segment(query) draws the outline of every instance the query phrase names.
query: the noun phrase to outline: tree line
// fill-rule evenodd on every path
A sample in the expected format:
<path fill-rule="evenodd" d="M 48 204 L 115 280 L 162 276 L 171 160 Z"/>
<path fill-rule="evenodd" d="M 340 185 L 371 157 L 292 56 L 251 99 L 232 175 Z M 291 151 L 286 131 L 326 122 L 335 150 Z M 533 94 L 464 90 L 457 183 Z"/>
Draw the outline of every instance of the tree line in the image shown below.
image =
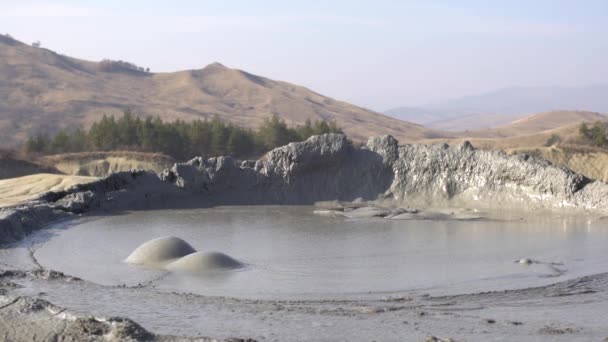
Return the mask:
<path fill-rule="evenodd" d="M 119 60 L 113 60 L 105 59 L 98 63 L 98 68 L 100 71 L 107 72 L 130 71 L 135 71 L 149 73 L 151 69 L 138 66 L 136 64 L 125 61 Z"/>
<path fill-rule="evenodd" d="M 25 145 L 26 153 L 53 154 L 76 152 L 127 150 L 162 153 L 179 160 L 184 160 L 196 156 L 210 156 L 229 155 L 240 158 L 247 158 L 259 155 L 271 149 L 291 142 L 304 140 L 313 135 L 329 133 L 344 133 L 334 122 L 320 121 L 312 122 L 308 120 L 302 125 L 288 127 L 285 121 L 275 116 L 268 118 L 255 130 L 243 128 L 216 118 L 186 122 L 181 120 L 171 121 L 164 121 L 158 117 L 147 117 L 143 119 L 126 110 L 118 120 L 113 116 L 104 116 L 101 120 L 96 122 L 87 130 L 79 128 L 69 128 L 60 131 L 52 137 L 40 134 L 29 138 Z"/>

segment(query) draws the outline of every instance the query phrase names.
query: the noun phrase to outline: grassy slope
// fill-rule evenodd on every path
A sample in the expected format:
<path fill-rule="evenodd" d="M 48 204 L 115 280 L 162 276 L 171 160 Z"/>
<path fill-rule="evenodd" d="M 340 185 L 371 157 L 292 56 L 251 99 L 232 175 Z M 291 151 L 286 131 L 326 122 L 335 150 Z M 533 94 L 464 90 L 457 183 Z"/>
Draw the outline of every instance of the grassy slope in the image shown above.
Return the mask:
<path fill-rule="evenodd" d="M 28 135 L 39 131 L 52 132 L 60 128 L 72 125 L 86 126 L 100 119 L 103 114 L 120 115 L 123 110 L 129 108 L 138 113 L 149 115 L 158 115 L 166 119 L 185 119 L 210 118 L 216 115 L 225 120 L 247 127 L 256 127 L 264 119 L 276 113 L 290 124 L 302 124 L 306 119 L 317 120 L 335 120 L 352 139 L 361 140 L 373 135 L 391 134 L 402 141 L 412 141 L 417 139 L 443 137 L 442 133 L 414 124 L 391 118 L 378 113 L 318 94 L 304 87 L 261 77 L 242 71 L 228 68 L 216 63 L 199 70 L 190 70 L 168 73 L 149 74 L 138 72 L 100 72 L 97 63 L 80 60 L 60 55 L 46 49 L 34 48 L 1 35 L 0 43 L 0 138 L 8 144 L 22 143 Z"/>

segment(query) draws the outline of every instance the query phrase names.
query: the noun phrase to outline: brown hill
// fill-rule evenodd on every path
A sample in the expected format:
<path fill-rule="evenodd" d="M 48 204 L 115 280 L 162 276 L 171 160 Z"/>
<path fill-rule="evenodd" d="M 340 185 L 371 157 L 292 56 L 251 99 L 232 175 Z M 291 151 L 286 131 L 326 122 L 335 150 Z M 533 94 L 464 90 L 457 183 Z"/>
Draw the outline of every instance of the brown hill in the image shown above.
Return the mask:
<path fill-rule="evenodd" d="M 489 149 L 496 149 L 533 148 L 544 146 L 552 135 L 558 135 L 562 142 L 567 142 L 573 144 L 578 144 L 578 130 L 582 122 L 591 123 L 599 121 L 608 121 L 608 117 L 598 113 L 581 111 L 555 111 L 536 114 L 514 121 L 509 124 L 495 128 L 475 131 L 458 132 L 456 137 L 450 138 L 428 139 L 422 141 L 429 143 L 439 143 L 446 142 L 450 144 L 456 143 L 460 143 L 467 140 L 477 147 Z"/>
<path fill-rule="evenodd" d="M 475 147 L 492 150 L 503 150 L 510 154 L 526 153 L 538 156 L 592 178 L 607 182 L 608 178 L 608 171 L 606 167 L 608 163 L 608 149 L 589 146 L 579 135 L 580 124 L 584 122 L 589 123 L 608 120 L 606 116 L 597 113 L 577 111 L 556 111 L 537 114 L 514 121 L 510 124 L 492 129 L 461 133 L 461 137 L 450 139 L 435 139 L 426 141 L 431 143 L 444 142 L 451 144 L 458 144 L 466 140 L 472 143 Z M 551 146 L 547 146 L 552 136 L 560 137 Z"/>
<path fill-rule="evenodd" d="M 599 113 L 583 111 L 551 111 L 532 115 L 516 120 L 508 124 L 494 128 L 482 130 L 460 133 L 461 136 L 476 138 L 506 138 L 531 135 L 574 125 L 579 125 L 584 122 L 591 123 L 598 121 L 607 121 L 608 117 Z"/>
<path fill-rule="evenodd" d="M 218 63 L 212 64 L 200 70 L 191 70 L 169 73 L 148 73 L 116 63 L 101 63 L 85 61 L 67 57 L 46 49 L 32 47 L 5 36 L 0 36 L 0 139 L 7 145 L 16 145 L 25 141 L 29 135 L 41 132 L 51 133 L 68 126 L 86 126 L 106 115 L 118 115 L 128 108 L 141 115 L 158 115 L 165 119 L 179 119 L 189 120 L 217 115 L 222 119 L 247 127 L 256 127 L 264 119 L 275 114 L 286 120 L 287 124 L 302 124 L 306 119 L 317 120 L 335 120 L 352 139 L 360 140 L 372 135 L 390 134 L 403 141 L 443 137 L 442 133 L 392 118 L 340 101 L 316 93 L 304 87 L 256 76 L 240 70 L 230 69 Z"/>

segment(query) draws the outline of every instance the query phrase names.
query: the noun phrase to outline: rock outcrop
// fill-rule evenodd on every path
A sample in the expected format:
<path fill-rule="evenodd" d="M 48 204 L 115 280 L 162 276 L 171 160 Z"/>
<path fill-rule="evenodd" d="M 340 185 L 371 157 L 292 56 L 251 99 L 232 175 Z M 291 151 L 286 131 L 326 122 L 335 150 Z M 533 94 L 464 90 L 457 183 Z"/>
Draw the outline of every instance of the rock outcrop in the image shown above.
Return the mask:
<path fill-rule="evenodd" d="M 165 181 L 170 182 L 191 193 L 209 196 L 215 203 L 230 204 L 311 204 L 317 201 L 330 200 L 353 200 L 357 198 L 374 199 L 388 189 L 392 181 L 392 174 L 388 163 L 384 162 L 381 155 L 367 149 L 358 149 L 353 147 L 343 134 L 327 134 L 320 136 L 314 136 L 304 142 L 294 143 L 272 150 L 262 160 L 241 162 L 229 157 L 220 157 L 207 159 L 195 158 L 186 163 L 177 164 L 170 170 L 165 170 L 160 177 Z"/>
<path fill-rule="evenodd" d="M 608 211 L 608 184 L 591 180 L 562 167 L 555 166 L 544 160 L 525 155 L 510 156 L 501 152 L 478 150 L 466 142 L 459 146 L 414 144 L 399 146 L 397 141 L 390 136 L 371 138 L 363 148 L 354 148 L 343 135 L 329 134 L 313 137 L 304 142 L 290 144 L 271 151 L 261 160 L 240 162 L 228 157 L 206 159 L 196 158 L 186 163 L 178 164 L 162 173 L 161 178 L 191 193 L 206 195 L 218 203 L 275 204 L 310 204 L 316 201 L 332 200 L 351 201 L 358 198 L 369 200 L 390 200 L 411 205 L 462 205 L 485 208 L 550 209 L 577 209 L 600 212 Z"/>

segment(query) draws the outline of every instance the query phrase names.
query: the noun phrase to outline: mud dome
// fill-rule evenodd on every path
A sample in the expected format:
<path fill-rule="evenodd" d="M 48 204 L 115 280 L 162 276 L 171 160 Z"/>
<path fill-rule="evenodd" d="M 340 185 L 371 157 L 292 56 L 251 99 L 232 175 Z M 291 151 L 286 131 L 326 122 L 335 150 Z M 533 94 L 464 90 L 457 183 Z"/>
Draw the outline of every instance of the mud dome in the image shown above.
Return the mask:
<path fill-rule="evenodd" d="M 125 260 L 125 262 L 133 264 L 153 266 L 162 265 L 172 262 L 179 258 L 187 255 L 196 252 L 193 247 L 183 240 L 175 237 L 160 237 L 144 243 L 129 255 Z"/>
<path fill-rule="evenodd" d="M 179 238 L 170 236 L 157 238 L 143 244 L 130 254 L 124 261 L 131 264 L 141 265 L 174 271 L 196 273 L 220 270 L 234 269 L 243 267 L 243 264 L 220 252 L 198 252 L 185 241 Z"/>
<path fill-rule="evenodd" d="M 221 270 L 237 269 L 243 267 L 243 264 L 227 255 L 220 252 L 195 252 L 174 261 L 167 265 L 166 269 L 173 271 L 196 273 Z"/>

